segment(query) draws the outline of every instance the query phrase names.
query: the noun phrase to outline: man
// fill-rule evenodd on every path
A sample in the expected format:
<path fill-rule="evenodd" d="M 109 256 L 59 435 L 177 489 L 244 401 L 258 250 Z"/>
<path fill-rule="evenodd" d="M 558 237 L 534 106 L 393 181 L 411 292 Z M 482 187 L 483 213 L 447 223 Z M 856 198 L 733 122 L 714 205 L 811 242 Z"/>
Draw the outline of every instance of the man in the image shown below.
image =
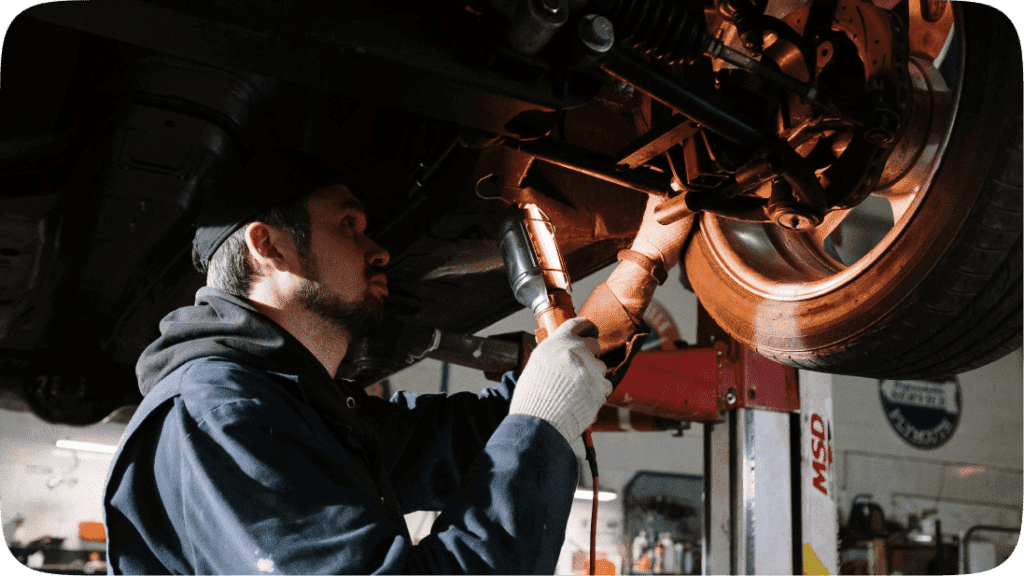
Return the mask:
<path fill-rule="evenodd" d="M 111 468 L 104 500 L 111 573 L 518 573 L 553 572 L 579 472 L 570 444 L 592 421 L 611 389 L 598 351 L 616 344 L 595 338 L 594 324 L 582 318 L 567 322 L 536 348 L 519 379 L 509 373 L 497 387 L 475 394 L 434 395 L 398 394 L 387 402 L 333 377 L 350 343 L 379 323 L 387 290 L 387 253 L 365 235 L 366 217 L 346 178 L 307 154 L 280 150 L 255 156 L 240 175 L 207 200 L 197 228 L 194 258 L 207 273 L 208 286 L 198 291 L 195 306 L 179 309 L 161 321 L 161 337 L 145 351 L 136 366 L 144 399 L 125 433 Z M 637 306 L 645 306 L 654 285 L 643 265 L 661 258 L 661 249 L 677 255 L 680 231 L 650 224 L 650 209 L 644 225 L 655 232 L 633 243 L 654 256 L 633 256 L 617 268 L 619 291 L 603 287 L 603 304 L 587 303 L 610 333 L 622 336 L 636 331 Z M 413 547 L 402 513 L 425 509 L 441 510 L 430 535 Z"/>

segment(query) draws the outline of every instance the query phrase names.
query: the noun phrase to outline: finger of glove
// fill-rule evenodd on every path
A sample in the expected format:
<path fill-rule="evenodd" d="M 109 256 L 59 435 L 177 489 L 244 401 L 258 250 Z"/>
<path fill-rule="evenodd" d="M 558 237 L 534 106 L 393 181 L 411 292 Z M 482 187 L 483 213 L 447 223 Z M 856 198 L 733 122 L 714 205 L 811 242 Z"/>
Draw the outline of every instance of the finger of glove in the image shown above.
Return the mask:
<path fill-rule="evenodd" d="M 606 364 L 598 357 L 575 350 L 574 356 L 576 363 L 581 367 L 587 381 L 581 387 L 581 393 L 593 402 L 599 407 L 612 392 L 612 386 L 609 380 L 605 377 L 607 369 Z"/>
<path fill-rule="evenodd" d="M 600 378 L 585 386 L 577 400 L 572 406 L 571 412 L 572 420 L 576 427 L 570 433 L 573 437 L 577 436 L 594 422 L 600 409 L 604 404 L 611 391 L 611 384 L 606 378 Z"/>
<path fill-rule="evenodd" d="M 599 334 L 599 330 L 595 324 L 589 319 L 582 317 L 578 317 L 566 321 L 561 325 L 549 336 L 548 340 L 555 339 L 568 343 L 570 347 L 572 342 L 582 342 L 585 347 L 593 356 L 599 354 L 600 348 L 598 340 Z"/>

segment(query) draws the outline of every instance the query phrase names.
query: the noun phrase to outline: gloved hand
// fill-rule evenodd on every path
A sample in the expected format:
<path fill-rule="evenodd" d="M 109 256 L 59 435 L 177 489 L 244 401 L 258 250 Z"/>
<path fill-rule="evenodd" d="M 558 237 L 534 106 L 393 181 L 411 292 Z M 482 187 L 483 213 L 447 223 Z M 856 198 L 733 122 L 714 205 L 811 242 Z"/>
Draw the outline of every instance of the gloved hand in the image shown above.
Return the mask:
<path fill-rule="evenodd" d="M 694 220 L 693 216 L 686 217 L 667 225 L 659 224 L 655 219 L 653 210 L 666 199 L 656 196 L 649 196 L 641 226 L 630 248 L 654 260 L 662 262 L 666 271 L 674 267 L 679 261 L 681 248 L 692 227 Z"/>
<path fill-rule="evenodd" d="M 612 385 L 605 377 L 606 366 L 598 357 L 597 327 L 586 318 L 574 318 L 565 322 L 536 347 L 518 381 L 511 401 L 510 414 L 523 414 L 539 417 L 549 422 L 570 442 L 579 437 L 594 420 L 599 409 L 612 391 Z"/>

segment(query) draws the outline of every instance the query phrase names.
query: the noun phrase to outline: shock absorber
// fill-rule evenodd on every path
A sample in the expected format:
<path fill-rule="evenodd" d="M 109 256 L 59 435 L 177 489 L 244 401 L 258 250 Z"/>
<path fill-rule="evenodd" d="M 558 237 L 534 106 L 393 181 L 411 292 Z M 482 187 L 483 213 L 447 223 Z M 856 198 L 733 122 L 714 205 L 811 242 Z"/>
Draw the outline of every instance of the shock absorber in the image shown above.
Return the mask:
<path fill-rule="evenodd" d="M 760 56 L 763 49 L 763 36 L 764 32 L 761 23 L 768 0 L 716 0 L 715 3 L 718 10 L 724 17 L 733 22 L 736 27 L 742 43 L 747 52 L 756 57 Z"/>
<path fill-rule="evenodd" d="M 614 25 L 617 37 L 630 47 L 642 51 L 667 64 L 691 63 L 704 54 L 707 49 L 707 26 L 702 1 L 644 0 L 604 0 L 595 6 L 595 11 L 608 17 Z"/>

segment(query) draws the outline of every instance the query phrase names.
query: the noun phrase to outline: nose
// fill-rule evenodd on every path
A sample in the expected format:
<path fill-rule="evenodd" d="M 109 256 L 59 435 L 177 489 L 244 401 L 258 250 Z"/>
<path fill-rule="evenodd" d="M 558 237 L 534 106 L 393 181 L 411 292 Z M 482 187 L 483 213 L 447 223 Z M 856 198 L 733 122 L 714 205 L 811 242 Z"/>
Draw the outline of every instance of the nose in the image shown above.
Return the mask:
<path fill-rule="evenodd" d="M 366 253 L 368 262 L 373 266 L 381 267 L 386 266 L 390 259 L 389 253 L 383 248 L 371 239 L 366 236 L 366 241 L 369 245 Z"/>

